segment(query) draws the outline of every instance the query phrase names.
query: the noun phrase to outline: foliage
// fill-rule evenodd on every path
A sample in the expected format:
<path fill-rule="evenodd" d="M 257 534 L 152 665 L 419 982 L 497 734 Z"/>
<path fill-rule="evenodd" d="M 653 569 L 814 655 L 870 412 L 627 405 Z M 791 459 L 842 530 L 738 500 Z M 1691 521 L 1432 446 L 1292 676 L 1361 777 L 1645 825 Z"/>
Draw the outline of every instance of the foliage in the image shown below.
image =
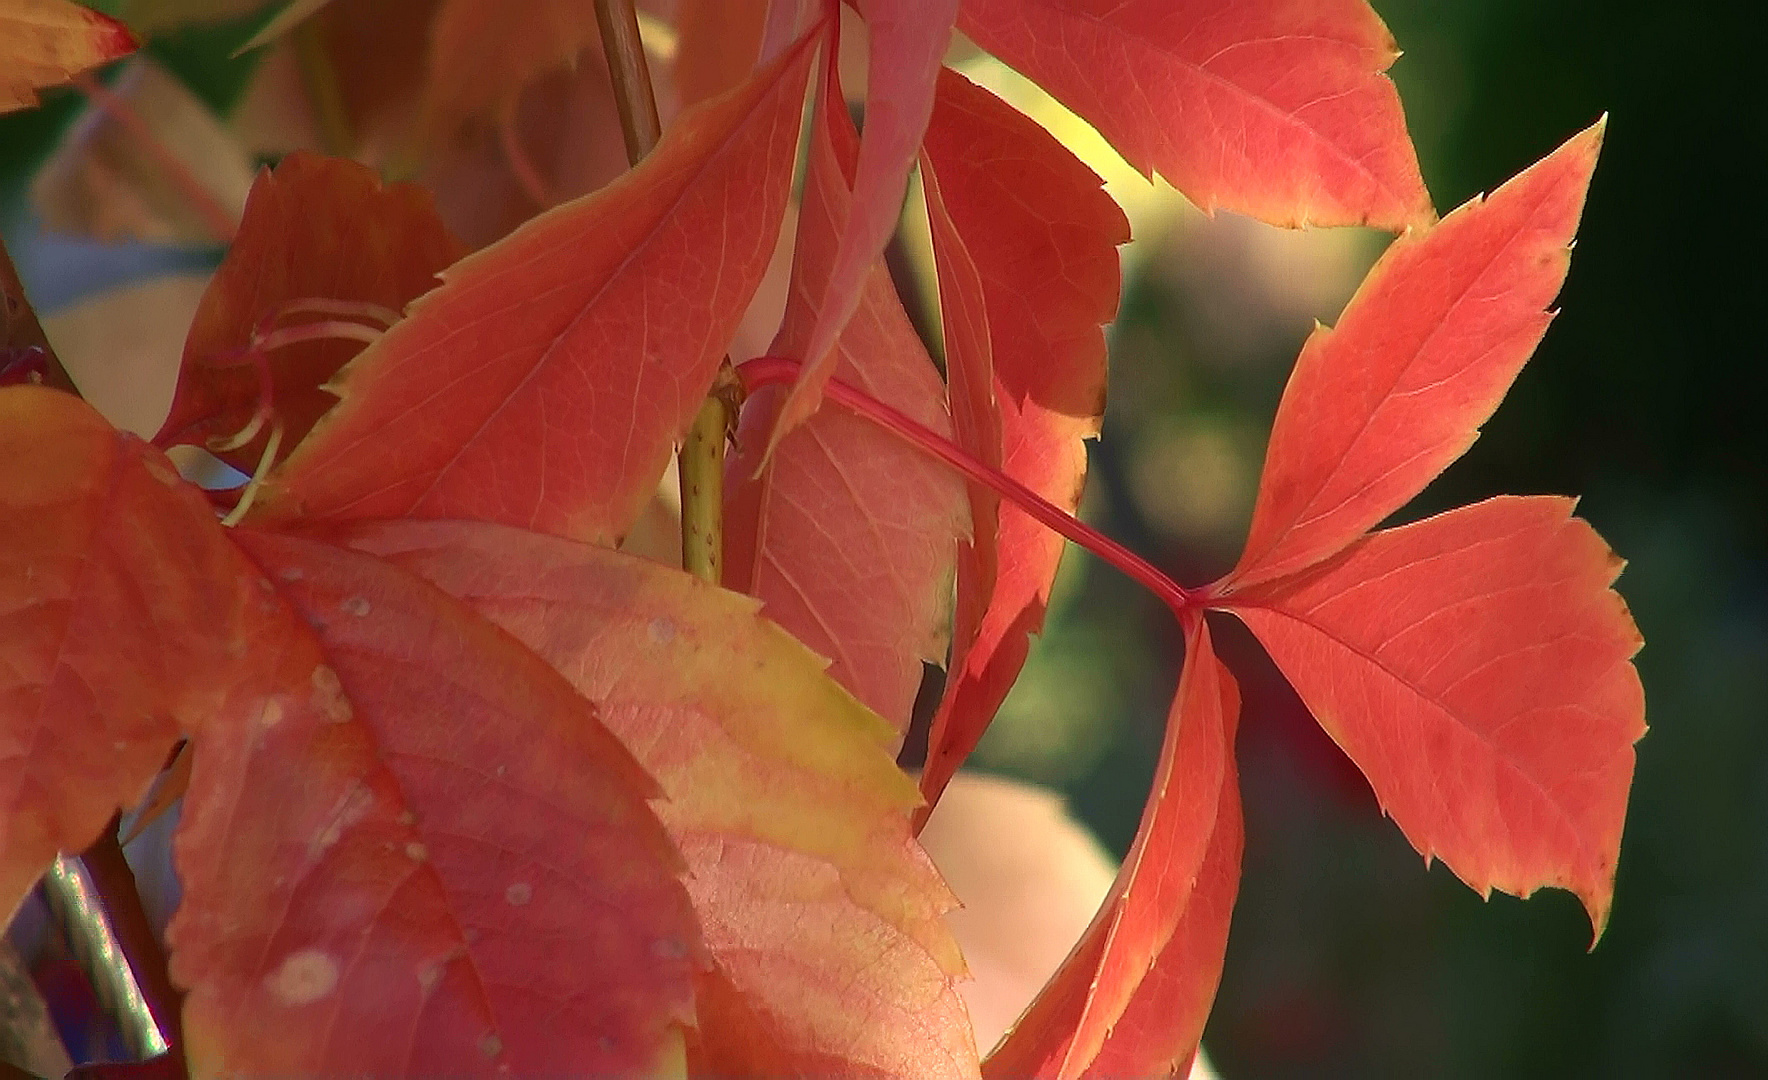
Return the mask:
<path fill-rule="evenodd" d="M 618 3 L 580 4 L 293 2 L 258 37 L 292 33 L 321 76 L 324 141 L 421 183 L 391 183 L 347 157 L 295 152 L 261 175 L 190 331 L 173 412 L 152 445 L 116 430 L 73 394 L 28 384 L 0 390 L 0 626 L 8 680 L 0 697 L 0 891 L 10 913 L 56 853 L 82 851 L 139 799 L 181 739 L 190 760 L 177 852 L 185 898 L 167 934 L 172 979 L 185 990 L 180 1058 L 195 1075 L 260 1072 L 963 1077 L 1169 1076 L 1192 1061 L 1221 970 L 1241 857 L 1236 682 L 1214 653 L 1208 611 L 1244 621 L 1417 848 L 1481 892 L 1568 888 L 1604 927 L 1643 712 L 1633 623 L 1611 586 L 1620 562 L 1558 497 L 1498 498 L 1395 529 L 1376 528 L 1467 449 L 1547 329 L 1603 134 L 1600 121 L 1491 194 L 1435 220 L 1386 68 L 1397 51 L 1364 1 L 1080 5 L 1049 0 L 865 1 L 845 24 L 835 5 L 681 3 L 674 18 L 681 109 L 646 146 L 643 65 Z M 1365 224 L 1401 231 L 1332 329 L 1315 330 L 1278 408 L 1245 555 L 1223 580 L 1187 590 L 1073 519 L 1104 404 L 1104 325 L 1115 315 L 1126 221 L 1086 165 L 1010 105 L 940 65 L 955 27 L 1068 103 L 1140 169 L 1162 174 L 1195 202 L 1293 226 Z M 1058 566 L 1061 535 L 1099 551 L 1166 600 L 1185 633 L 1184 667 L 1143 823 L 1105 907 L 1016 1028 L 981 1061 L 955 988 L 965 966 L 940 917 L 955 903 L 913 837 L 1018 675 Z M 684 483 L 682 533 L 723 529 L 721 581 L 619 551 L 710 396 L 743 399 L 722 487 Z M 0 18 L 37 23 L 8 104 L 132 45 L 109 23 L 57 0 L 3 0 Z M 944 378 L 916 332 L 882 256 L 917 161 L 937 272 Z M 910 720 L 923 660 L 949 666 L 918 790 L 891 758 Z M 766 355 L 727 364 L 785 234 L 793 261 Z M 22 301 L 7 292 L 9 382 L 66 382 Z M 637 163 L 616 178 L 594 175 L 618 128 L 586 126 L 571 160 L 533 154 L 566 115 L 619 117 Z M 180 477 L 162 449 L 201 444 L 255 475 L 242 489 L 207 494 Z M 239 14 L 252 5 L 186 0 L 130 8 L 147 28 Z M 849 120 L 837 56 L 860 29 L 869 70 L 862 126 Z M 425 186 L 463 215 L 471 245 L 455 240 Z M 489 169 L 462 164 L 485 137 L 499 148 Z M 807 96 L 802 196 L 788 227 Z M 559 69 L 599 40 L 607 62 Z M 531 205 L 504 222 L 512 189 Z"/>

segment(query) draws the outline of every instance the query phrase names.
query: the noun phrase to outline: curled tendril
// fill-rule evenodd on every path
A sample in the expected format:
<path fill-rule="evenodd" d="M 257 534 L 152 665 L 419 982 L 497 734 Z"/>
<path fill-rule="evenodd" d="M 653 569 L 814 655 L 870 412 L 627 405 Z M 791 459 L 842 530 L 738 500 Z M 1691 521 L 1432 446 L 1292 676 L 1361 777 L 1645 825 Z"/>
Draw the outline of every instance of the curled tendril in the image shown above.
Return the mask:
<path fill-rule="evenodd" d="M 231 527 L 237 524 L 249 510 L 264 479 L 273 464 L 284 434 L 284 424 L 278 419 L 273 422 L 270 435 L 266 443 L 258 464 L 234 506 L 221 520 L 223 527 Z"/>
<path fill-rule="evenodd" d="M 286 303 L 258 322 L 245 349 L 217 362 L 213 366 L 230 367 L 250 363 L 258 375 L 258 403 L 248 423 L 231 435 L 210 437 L 205 444 L 210 451 L 220 453 L 238 450 L 252 443 L 268 425 L 271 431 L 254 471 L 231 510 L 220 521 L 231 528 L 246 516 L 267 474 L 273 469 L 286 429 L 275 409 L 275 382 L 268 358 L 270 351 L 310 341 L 350 339 L 369 345 L 402 316 L 398 312 L 378 304 L 322 298 L 302 298 Z M 283 327 L 276 324 L 291 315 L 319 315 L 332 317 Z M 366 325 L 351 318 L 375 322 L 378 326 Z"/>

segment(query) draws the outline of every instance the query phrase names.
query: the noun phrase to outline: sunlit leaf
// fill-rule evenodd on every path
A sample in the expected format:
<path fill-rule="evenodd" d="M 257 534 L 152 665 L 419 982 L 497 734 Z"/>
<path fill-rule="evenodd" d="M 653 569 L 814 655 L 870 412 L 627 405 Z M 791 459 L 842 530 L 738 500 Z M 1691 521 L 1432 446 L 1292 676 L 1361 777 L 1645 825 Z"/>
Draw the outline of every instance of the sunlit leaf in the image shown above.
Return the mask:
<path fill-rule="evenodd" d="M 361 354 L 339 377 L 341 400 L 267 485 L 267 520 L 302 513 L 320 518 L 480 517 L 601 542 L 617 541 L 638 514 L 711 383 L 719 360 L 770 258 L 790 185 L 804 88 L 815 39 L 808 38 L 735 91 L 685 112 L 641 165 L 607 188 L 537 217 L 507 238 L 444 271 L 444 285 L 414 304 L 410 315 Z"/>
<path fill-rule="evenodd" d="M 1105 394 L 1105 343 L 1100 327 L 1116 313 L 1120 279 L 1116 246 L 1129 238 L 1124 214 L 1101 189 L 1099 178 L 1033 122 L 954 72 L 943 72 L 924 151 L 930 217 L 946 316 L 947 361 L 955 414 L 963 416 L 962 398 L 983 396 L 976 383 L 987 377 L 999 412 L 997 445 L 972 450 L 981 461 L 999 460 L 1008 474 L 1070 513 L 1078 507 L 1087 461 L 1083 440 L 1098 435 Z M 998 569 L 959 565 L 959 627 L 946 694 L 933 725 L 922 789 L 932 800 L 973 748 L 1026 661 L 1030 635 L 1039 629 L 1065 541 L 1009 503 L 1000 508 Z M 974 267 L 984 299 L 986 344 L 971 342 L 977 314 L 961 282 L 965 263 Z M 986 346 L 990 370 L 979 376 L 970 369 Z M 985 607 L 979 620 L 967 608 Z"/>
<path fill-rule="evenodd" d="M 162 455 L 134 437 L 117 431 L 79 399 L 59 391 L 22 386 L 0 390 L 0 595 L 0 860 L 0 913 L 10 915 L 57 852 L 84 850 L 116 811 L 139 801 L 167 758 L 181 724 L 194 724 L 224 691 L 243 643 L 233 636 L 232 617 L 256 596 L 252 575 L 233 553 L 209 506 Z"/>
<path fill-rule="evenodd" d="M 239 531 L 236 540 L 265 573 L 263 599 L 244 645 L 238 689 L 193 736 L 198 751 L 176 845 L 185 898 L 168 933 L 174 979 L 190 988 L 183 1017 L 187 1052 L 195 1075 L 636 1075 L 681 1059 L 681 1028 L 692 1022 L 692 983 L 699 948 L 692 910 L 677 877 L 679 857 L 645 802 L 656 787 L 565 679 L 520 644 L 432 586 L 376 558 L 306 540 Z"/>
<path fill-rule="evenodd" d="M 1331 556 L 1403 505 L 1470 446 L 1545 332 L 1552 316 L 1546 310 L 1568 272 L 1571 245 L 1605 127 L 1600 121 L 1484 199 L 1472 200 L 1430 228 L 1395 240 L 1362 284 L 1334 328 L 1318 328 L 1303 349 L 1279 407 L 1245 551 L 1227 586 L 1230 590 L 1289 574 Z"/>
<path fill-rule="evenodd" d="M 1395 230 L 1430 220 L 1431 211 L 1395 89 L 1383 73 L 1398 55 L 1393 39 L 1365 0 L 1129 0 L 964 0 L 958 24 L 964 32 L 1094 125 L 1130 163 L 1145 174 L 1159 173 L 1206 211 L 1221 207 L 1285 226 L 1363 224 Z"/>
<path fill-rule="evenodd" d="M 354 526 L 350 542 L 422 574 L 536 650 L 598 705 L 602 717 L 665 789 L 657 811 L 688 860 L 687 881 L 716 969 L 701 991 L 696 1061 L 710 1075 L 886 1076 L 912 1079 L 974 1076 L 976 1066 L 967 1017 L 951 983 L 964 969 L 940 917 L 953 901 L 907 829 L 917 792 L 887 753 L 894 731 L 824 676 L 820 663 L 788 635 L 757 614 L 758 603 L 646 560 L 564 540 L 484 524 L 403 522 Z"/>
<path fill-rule="evenodd" d="M 922 678 L 922 661 L 943 662 L 957 537 L 967 528 L 961 484 L 947 469 L 863 419 L 827 409 L 783 440 L 762 468 L 767 436 L 783 395 L 781 388 L 766 388 L 747 403 L 728 470 L 725 584 L 763 599 L 767 615 L 832 662 L 831 674 L 869 707 L 904 730 Z M 806 343 L 820 311 L 821 289 L 838 254 L 839 229 L 849 203 L 858 141 L 836 87 L 829 84 L 818 104 L 786 318 L 770 352 L 794 356 Z M 840 378 L 938 431 L 951 430 L 941 380 L 902 307 L 881 259 L 874 264 L 857 311 L 835 343 Z"/>
<path fill-rule="evenodd" d="M 1107 900 L 1084 937 L 1021 1020 L 985 1064 L 984 1075 L 992 1079 L 1169 1076 L 1194 1053 L 1220 977 L 1231 907 L 1238 881 L 1241 832 L 1238 792 L 1232 749 L 1239 708 L 1238 687 L 1214 653 L 1206 623 L 1198 619 L 1187 636 L 1186 660 L 1168 723 L 1159 769 L 1135 839 Z"/>
<path fill-rule="evenodd" d="M 1482 894 L 1494 888 L 1523 897 L 1544 884 L 1569 889 L 1583 900 L 1599 935 L 1607 915 L 1634 761 L 1633 744 L 1644 734 L 1642 689 L 1630 659 L 1642 643 L 1625 605 L 1609 587 L 1622 565 L 1587 523 L 1572 517 L 1570 499 L 1506 496 L 1367 537 L 1315 570 L 1232 597 L 1228 607 L 1251 627 L 1323 727 L 1365 772 L 1385 810 L 1426 858 L 1436 857 Z"/>
<path fill-rule="evenodd" d="M 816 309 L 815 321 L 801 346 L 804 369 L 781 408 L 769 442 L 770 450 L 818 409 L 823 388 L 839 366 L 834 350 L 837 338 L 862 301 L 875 266 L 897 224 L 908 179 L 932 106 L 941 61 L 949 43 L 958 0 L 865 0 L 860 5 L 868 31 L 868 75 L 864 129 L 853 174 L 852 195 Z"/>
<path fill-rule="evenodd" d="M 177 390 L 160 438 L 169 442 L 201 444 L 210 437 L 232 435 L 246 426 L 259 406 L 261 378 L 247 355 L 255 331 L 350 317 L 311 307 L 280 320 L 276 317 L 292 302 L 337 302 L 374 305 L 396 314 L 436 284 L 436 273 L 463 253 L 438 219 L 428 193 L 412 184 L 383 185 L 376 173 L 351 161 L 298 152 L 258 175 L 239 232 L 205 294 L 186 339 Z M 360 341 L 332 339 L 309 340 L 264 353 L 273 377 L 272 407 L 285 428 L 283 447 L 294 446 L 338 399 L 322 387 L 363 346 Z M 270 429 L 221 457 L 248 473 L 256 466 Z"/>

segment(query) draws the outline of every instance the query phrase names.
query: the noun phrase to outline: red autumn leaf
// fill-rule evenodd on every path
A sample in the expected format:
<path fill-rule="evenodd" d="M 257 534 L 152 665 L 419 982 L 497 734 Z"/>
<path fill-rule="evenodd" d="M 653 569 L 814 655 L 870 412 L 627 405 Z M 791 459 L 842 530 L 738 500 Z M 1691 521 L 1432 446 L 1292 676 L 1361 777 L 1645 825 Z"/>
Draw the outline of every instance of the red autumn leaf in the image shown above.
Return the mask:
<path fill-rule="evenodd" d="M 1244 832 L 1238 777 L 1231 767 L 1224 777 L 1214 830 L 1184 911 L 1162 951 L 1141 982 L 1119 1020 L 1084 1076 L 1097 1080 L 1149 1076 L 1189 1077 L 1220 981 L 1226 954 L 1231 918 L 1241 874 Z"/>
<path fill-rule="evenodd" d="M 959 0 L 864 0 L 860 5 L 868 31 L 868 79 L 864 124 L 852 186 L 852 199 L 843 217 L 839 243 L 823 281 L 814 324 L 801 345 L 804 370 L 786 398 L 769 439 L 769 452 L 778 447 L 784 435 L 807 420 L 819 408 L 823 387 L 839 367 L 834 350 L 839 335 L 866 295 L 875 267 L 897 225 L 908 180 L 932 107 L 941 61 L 949 43 Z M 830 33 L 830 50 L 834 52 L 838 35 Z"/>
<path fill-rule="evenodd" d="M 1318 328 L 1302 350 L 1276 416 L 1245 552 L 1223 589 L 1228 592 L 1294 573 L 1337 552 L 1405 503 L 1470 446 L 1543 335 L 1552 317 L 1546 311 L 1569 267 L 1570 246 L 1602 139 L 1601 120 L 1484 199 L 1467 202 L 1435 226 L 1397 239 L 1367 276 L 1334 329 Z"/>
<path fill-rule="evenodd" d="M 1241 834 L 1238 791 L 1231 749 L 1240 705 L 1236 684 L 1214 654 L 1206 624 L 1196 618 L 1187 637 L 1186 660 L 1168 724 L 1159 767 L 1139 830 L 1110 894 L 1088 931 L 1021 1020 L 985 1063 L 984 1076 L 1006 1080 L 1169 1075 L 1195 1051 L 1220 975 L 1230 912 L 1238 881 Z"/>
<path fill-rule="evenodd" d="M 391 522 L 354 526 L 349 542 L 419 573 L 489 618 L 564 672 L 665 789 L 657 811 L 688 861 L 687 881 L 716 969 L 700 988 L 695 1075 L 820 1075 L 931 1078 L 974 1076 L 976 1066 L 967 1017 L 951 983 L 964 969 L 940 917 L 954 903 L 908 831 L 908 813 L 919 802 L 912 783 L 890 760 L 891 728 L 825 677 L 813 655 L 757 612 L 757 603 L 641 558 L 488 524 Z"/>
<path fill-rule="evenodd" d="M 102 13 L 64 0 L 0 0 L 0 113 L 36 104 L 38 89 L 65 82 L 78 73 L 135 51 L 137 40 L 122 23 Z"/>
<path fill-rule="evenodd" d="M 258 175 L 234 242 L 203 297 L 188 335 L 173 405 L 157 442 L 202 444 L 212 437 L 227 437 L 245 428 L 260 405 L 260 377 L 249 356 L 257 330 L 321 320 L 334 313 L 310 309 L 286 321 L 275 318 L 290 302 L 315 300 L 374 305 L 396 313 L 436 284 L 436 274 L 464 252 L 438 219 L 429 194 L 413 184 L 383 184 L 374 172 L 351 161 L 298 152 Z M 321 387 L 361 348 L 360 343 L 328 338 L 300 342 L 264 353 L 272 378 L 272 407 L 285 428 L 283 448 L 297 444 L 337 399 Z M 270 432 L 268 426 L 248 443 L 219 455 L 248 474 L 255 468 Z"/>
<path fill-rule="evenodd" d="M 1065 511 L 1078 507 L 1086 466 L 1085 438 L 1097 437 L 1105 390 L 1105 345 L 1101 325 L 1115 316 L 1121 279 L 1115 247 L 1128 240 L 1128 223 L 1095 174 L 1033 122 L 954 72 L 944 72 L 924 147 L 929 209 L 947 319 L 948 367 L 953 395 L 982 396 L 971 382 L 990 377 L 999 412 L 1000 444 L 973 451 L 984 462 L 997 455 L 1007 473 Z M 998 573 L 960 565 L 958 609 L 981 602 L 987 609 L 971 637 L 960 628 L 945 698 L 933 725 L 922 788 L 932 802 L 974 746 L 1026 661 L 1029 634 L 1039 630 L 1064 540 L 1009 503 L 1000 509 Z M 952 334 L 977 320 L 963 291 L 946 292 L 948 264 L 972 262 L 982 287 L 992 375 L 976 376 L 969 359 L 984 352 Z"/>
<path fill-rule="evenodd" d="M 527 649 L 436 588 L 380 560 L 312 541 L 240 530 L 234 538 L 264 572 L 262 601 L 244 639 L 242 686 L 192 736 L 199 748 L 177 842 L 185 898 L 168 933 L 174 978 L 189 988 L 183 1023 L 193 1074 L 376 1075 L 637 1074 L 679 1060 L 681 1028 L 691 1023 L 698 934 L 677 875 L 679 856 L 645 802 L 656 787 L 569 684 Z"/>
<path fill-rule="evenodd" d="M 923 188 L 937 278 L 946 367 L 948 397 L 955 441 L 984 465 L 998 470 L 1002 464 L 1003 435 L 1001 410 L 996 398 L 996 380 L 985 290 L 978 268 L 944 203 L 934 170 L 923 156 Z M 971 537 L 959 541 L 956 566 L 957 583 L 944 697 L 930 729 L 927 759 L 921 786 L 929 798 L 919 817 L 925 820 L 951 772 L 934 764 L 958 760 L 951 754 L 949 704 L 967 681 L 972 652 L 992 603 L 1000 562 L 1000 497 L 991 489 L 972 484 L 967 488 Z"/>
<path fill-rule="evenodd" d="M 747 403 L 738 434 L 739 451 L 727 466 L 726 584 L 764 600 L 767 615 L 832 662 L 831 675 L 900 730 L 906 728 L 922 675 L 921 660 L 943 661 L 951 574 L 957 538 L 965 529 L 962 486 L 947 470 L 859 417 L 828 409 L 785 437 L 763 467 L 767 436 L 783 394 L 769 387 Z M 849 203 L 857 140 L 832 76 L 819 96 L 787 312 L 771 353 L 792 355 L 803 348 L 820 311 L 821 288 L 838 256 L 839 229 Z M 858 309 L 837 340 L 835 353 L 841 378 L 940 432 L 950 431 L 943 384 L 902 308 L 885 265 L 875 260 Z"/>
<path fill-rule="evenodd" d="M 457 263 L 406 318 L 361 354 L 340 377 L 342 400 L 266 485 L 267 518 L 479 517 L 606 543 L 616 541 L 639 513 L 708 388 L 727 344 L 770 258 L 789 190 L 802 100 L 814 34 L 732 93 L 685 112 L 641 165 L 600 191 L 542 214 L 502 241 Z"/>
<path fill-rule="evenodd" d="M 1308 573 L 1240 593 L 1224 604 L 1251 627 L 1318 720 L 1368 777 L 1383 806 L 1427 860 L 1435 855 L 1482 895 L 1494 888 L 1524 897 L 1543 884 L 1567 888 L 1582 898 L 1599 935 L 1606 919 L 1634 760 L 1633 745 L 1644 732 L 1642 689 L 1630 659 L 1642 643 L 1624 604 L 1609 587 L 1622 565 L 1565 498 L 1501 497 L 1367 537 Z"/>
<path fill-rule="evenodd" d="M 139 800 L 165 762 L 181 723 L 190 723 L 229 680 L 229 615 L 251 597 L 249 576 L 243 576 L 206 502 L 156 450 L 111 426 L 72 394 L 18 385 L 0 391 L 0 593 L 0 861 L 0 911 L 9 917 L 57 852 L 82 850 L 95 840 L 111 815 Z"/>
<path fill-rule="evenodd" d="M 1392 37 L 1364 0 L 1130 0 L 964 0 L 958 28 L 1093 124 L 1132 165 L 1147 175 L 1157 171 L 1207 212 L 1219 206 L 1287 226 L 1365 224 L 1394 230 L 1426 222 L 1433 216 L 1395 88 L 1383 73 L 1398 55 Z"/>

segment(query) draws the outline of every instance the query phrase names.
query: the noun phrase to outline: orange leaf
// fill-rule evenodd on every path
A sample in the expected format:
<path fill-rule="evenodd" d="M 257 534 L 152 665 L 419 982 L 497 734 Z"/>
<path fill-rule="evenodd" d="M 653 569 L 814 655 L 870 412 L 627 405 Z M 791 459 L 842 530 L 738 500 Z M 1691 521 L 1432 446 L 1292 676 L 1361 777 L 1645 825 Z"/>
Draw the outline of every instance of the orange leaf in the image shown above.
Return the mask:
<path fill-rule="evenodd" d="M 1120 282 L 1116 245 L 1128 240 L 1128 223 L 1095 174 L 1028 118 L 954 72 L 944 71 L 922 156 L 946 323 L 948 376 L 961 440 L 980 461 L 1001 463 L 1008 474 L 1070 513 L 1078 507 L 1087 462 L 1083 439 L 1097 436 L 1105 395 L 1105 345 L 1101 326 L 1116 314 Z M 999 566 L 991 570 L 984 555 L 958 567 L 958 624 L 946 694 L 932 728 L 922 788 L 932 801 L 975 745 L 1024 664 L 1031 634 L 1039 629 L 1063 547 L 1062 538 L 1008 503 L 999 512 Z M 991 433 L 988 420 L 961 421 L 985 394 L 999 414 Z M 978 546 L 986 542 L 986 508 L 979 514 L 972 494 Z M 966 284 L 970 267 L 979 280 L 981 298 Z"/>
<path fill-rule="evenodd" d="M 1002 413 L 996 398 L 996 379 L 985 289 L 976 262 L 946 207 L 931 163 L 923 156 L 922 181 L 937 280 L 948 389 L 954 440 L 984 466 L 1001 469 L 1003 448 Z M 992 603 L 1000 565 L 1001 499 L 994 490 L 972 483 L 967 488 L 972 535 L 959 541 L 956 566 L 957 583 L 951 642 L 943 699 L 931 725 L 926 763 L 921 782 L 930 804 L 920 812 L 924 818 L 962 757 L 952 753 L 949 708 L 971 667 L 973 650 Z"/>
<path fill-rule="evenodd" d="M 790 185 L 804 87 L 815 40 L 814 34 L 733 92 L 684 113 L 651 155 L 616 183 L 537 217 L 511 235 L 443 272 L 445 284 L 412 306 L 411 314 L 361 354 L 340 376 L 342 399 L 266 486 L 268 517 L 478 517 L 610 543 L 636 518 L 711 383 L 720 359 L 770 259 Z"/>
<path fill-rule="evenodd" d="M 1544 310 L 1558 291 L 1569 266 L 1569 252 L 1605 127 L 1600 121 L 1484 199 L 1472 200 L 1429 229 L 1403 236 L 1391 245 L 1352 298 L 1335 329 L 1317 328 L 1302 351 L 1278 409 L 1246 549 L 1223 589 L 1228 592 L 1293 573 L 1334 554 L 1405 503 L 1470 446 L 1544 333 L 1552 317 Z"/>
<path fill-rule="evenodd" d="M 1642 642 L 1624 604 L 1609 587 L 1622 564 L 1587 524 L 1572 517 L 1570 499 L 1506 496 L 1367 537 L 1309 573 L 1234 596 L 1226 606 L 1251 627 L 1323 727 L 1365 772 L 1383 806 L 1427 860 L 1435 855 L 1482 895 L 1494 887 L 1523 897 L 1543 884 L 1567 888 L 1583 899 L 1599 936 L 1606 918 L 1645 701 L 1630 659 Z"/>
<path fill-rule="evenodd" d="M 1135 840 L 1107 900 L 1079 944 L 985 1065 L 984 1076 L 1006 1080 L 1169 1075 L 1195 1052 L 1220 976 L 1231 906 L 1238 882 L 1241 839 L 1240 811 L 1232 748 L 1239 707 L 1238 687 L 1214 653 L 1207 627 L 1199 618 L 1188 633 L 1185 665 L 1168 723 L 1159 769 Z"/>
<path fill-rule="evenodd" d="M 864 419 L 828 409 L 783 440 L 764 466 L 765 441 L 783 395 L 777 387 L 759 392 L 745 408 L 738 434 L 739 451 L 727 466 L 726 584 L 764 600 L 766 614 L 832 663 L 830 674 L 899 730 L 906 728 L 922 676 L 922 660 L 943 661 L 952 569 L 957 538 L 966 528 L 962 486 L 946 469 Z M 849 206 L 857 138 L 832 78 L 818 101 L 786 319 L 770 351 L 788 356 L 802 349 L 818 316 L 822 287 L 838 254 L 839 227 Z M 858 310 L 836 342 L 841 378 L 944 434 L 952 428 L 943 401 L 944 386 L 898 299 L 881 259 L 872 266 Z"/>
<path fill-rule="evenodd" d="M 1237 775 L 1231 767 L 1225 775 L 1210 841 L 1185 908 L 1164 948 L 1145 976 L 1084 1076 L 1094 1080 L 1117 1080 L 1124 1077 L 1189 1076 L 1220 981 L 1241 871 L 1244 831 Z"/>
<path fill-rule="evenodd" d="M 463 253 L 437 217 L 429 193 L 409 183 L 383 185 L 376 173 L 351 161 L 298 152 L 257 176 L 236 238 L 205 293 L 186 340 L 177 389 L 159 441 L 200 444 L 211 436 L 229 436 L 245 427 L 259 405 L 260 383 L 253 365 L 242 362 L 256 328 L 291 301 L 316 299 L 369 303 L 397 312 L 436 284 L 436 273 Z M 285 426 L 284 447 L 296 445 L 337 399 L 321 387 L 362 347 L 356 342 L 317 339 L 277 349 L 266 354 L 272 375 L 274 411 Z M 268 429 L 240 448 L 220 456 L 248 474 L 256 466 L 268 434 Z"/>
<path fill-rule="evenodd" d="M 62 392 L 19 385 L 0 391 L 0 572 L 0 858 L 0 913 L 9 916 L 58 851 L 80 851 L 91 843 L 114 812 L 139 800 L 166 760 L 181 723 L 193 723 L 230 681 L 231 615 L 256 592 L 205 501 L 156 450 L 112 427 L 83 401 Z"/>
<path fill-rule="evenodd" d="M 0 0 L 0 113 L 35 105 L 37 89 L 63 83 L 78 73 L 134 51 L 139 46 L 124 24 L 106 15 L 64 0 Z"/>
<path fill-rule="evenodd" d="M 416 571 L 493 620 L 566 674 L 665 789 L 659 815 L 688 860 L 687 881 L 716 969 L 701 987 L 697 1059 L 713 1075 L 887 1076 L 915 1080 L 975 1075 L 968 1019 L 951 982 L 964 968 L 940 916 L 954 903 L 907 827 L 917 793 L 886 752 L 894 732 L 822 673 L 817 659 L 757 612 L 757 603 L 647 560 L 546 536 L 478 523 L 388 522 L 354 527 L 350 542 Z"/>
<path fill-rule="evenodd" d="M 1395 230 L 1430 220 L 1432 213 L 1395 88 L 1383 73 L 1399 54 L 1386 28 L 1364 0 L 1131 0 L 964 0 L 958 28 L 1092 123 L 1133 166 L 1149 175 L 1157 171 L 1207 212 L 1219 206 L 1286 226 L 1365 224 Z"/>
<path fill-rule="evenodd" d="M 692 1022 L 692 980 L 699 946 L 692 911 L 677 876 L 679 857 L 645 801 L 657 788 L 568 683 L 527 649 L 432 586 L 378 559 L 311 541 L 240 530 L 235 540 L 265 572 L 265 599 L 246 641 L 251 680 L 192 735 L 199 747 L 176 846 L 185 898 L 168 933 L 174 979 L 190 988 L 183 1023 L 193 1075 L 634 1075 L 680 1057 L 680 1027 Z"/>
<path fill-rule="evenodd" d="M 864 128 L 853 175 L 852 196 L 822 288 L 814 322 L 800 349 L 805 366 L 786 399 L 768 441 L 770 454 L 785 436 L 817 411 L 824 387 L 839 366 L 834 350 L 838 336 L 861 304 L 878 261 L 898 222 L 908 179 L 931 111 L 941 60 L 949 43 L 959 0 L 864 0 L 860 5 L 868 30 L 868 80 Z M 837 36 L 830 32 L 831 53 Z"/>

